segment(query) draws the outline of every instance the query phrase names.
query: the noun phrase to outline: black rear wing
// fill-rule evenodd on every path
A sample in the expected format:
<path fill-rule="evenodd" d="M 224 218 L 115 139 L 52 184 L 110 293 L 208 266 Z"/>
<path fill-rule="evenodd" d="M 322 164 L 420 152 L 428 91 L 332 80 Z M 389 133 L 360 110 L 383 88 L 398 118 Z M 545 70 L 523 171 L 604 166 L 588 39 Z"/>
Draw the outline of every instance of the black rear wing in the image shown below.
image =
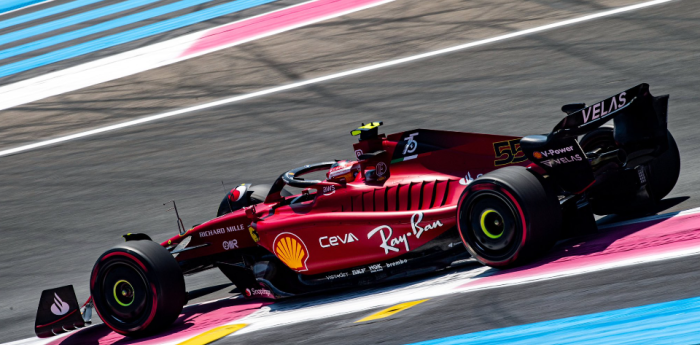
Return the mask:
<path fill-rule="evenodd" d="M 578 136 L 591 132 L 611 120 L 614 120 L 614 137 L 619 146 L 626 154 L 625 168 L 633 168 L 663 154 L 668 148 L 667 131 L 667 119 L 668 95 L 653 97 L 649 91 L 649 85 L 644 83 L 633 87 L 587 107 L 583 104 L 565 106 L 561 109 L 571 111 L 568 115 L 558 123 L 549 135 L 536 135 L 524 137 L 521 141 L 521 147 L 526 156 L 550 174 L 564 190 L 574 193 L 582 192 L 595 181 L 591 165 L 578 143 Z"/>
<path fill-rule="evenodd" d="M 653 136 L 658 132 L 662 137 L 666 137 L 667 111 L 669 95 L 655 97 L 650 94 L 648 84 L 643 83 L 599 102 L 571 113 L 559 122 L 554 128 L 551 135 L 558 136 L 577 136 L 585 134 L 601 126 L 610 120 L 615 118 L 615 127 L 622 126 L 627 132 L 632 131 L 631 136 Z M 618 136 L 618 131 L 616 131 L 616 139 Z"/>

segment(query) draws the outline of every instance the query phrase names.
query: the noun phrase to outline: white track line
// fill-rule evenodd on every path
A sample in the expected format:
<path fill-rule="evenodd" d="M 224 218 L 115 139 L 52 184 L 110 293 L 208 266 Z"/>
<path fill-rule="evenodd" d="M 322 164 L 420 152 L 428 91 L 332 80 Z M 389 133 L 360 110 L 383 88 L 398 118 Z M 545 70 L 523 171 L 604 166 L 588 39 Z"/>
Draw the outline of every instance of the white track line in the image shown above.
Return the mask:
<path fill-rule="evenodd" d="M 200 110 L 281 92 L 344 77 L 428 58 L 501 41 L 554 29 L 627 12 L 667 3 L 675 0 L 656 0 L 601 12 L 515 32 L 477 41 L 398 59 L 393 60 L 312 79 L 279 86 L 247 94 L 232 97 L 204 104 L 168 112 L 82 132 L 0 151 L 0 157 L 11 155 L 30 150 L 102 133 L 146 123 Z"/>
<path fill-rule="evenodd" d="M 8 15 L 9 14 L 18 11 L 23 10 L 36 6 L 52 2 L 55 0 L 47 0 L 41 2 L 29 5 L 6 12 L 0 13 L 0 16 Z"/>

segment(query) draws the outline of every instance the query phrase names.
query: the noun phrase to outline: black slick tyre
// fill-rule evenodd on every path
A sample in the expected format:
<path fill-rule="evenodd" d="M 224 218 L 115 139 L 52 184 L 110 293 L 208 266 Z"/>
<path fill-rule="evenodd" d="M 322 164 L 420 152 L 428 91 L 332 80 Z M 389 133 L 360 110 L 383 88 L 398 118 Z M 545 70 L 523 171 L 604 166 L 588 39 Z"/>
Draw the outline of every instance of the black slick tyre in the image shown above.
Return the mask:
<path fill-rule="evenodd" d="M 646 187 L 649 197 L 646 201 L 637 201 L 637 189 L 619 188 L 629 184 L 624 181 L 619 181 L 615 179 L 610 180 L 595 191 L 591 197 L 590 202 L 595 214 L 601 215 L 614 214 L 624 214 L 635 213 L 643 210 L 664 198 L 674 187 L 679 177 L 681 167 L 680 154 L 676 143 L 671 133 L 667 130 L 668 148 L 664 153 L 650 162 L 645 164 L 645 170 L 647 174 L 647 182 Z M 602 127 L 586 134 L 580 141 L 580 145 L 585 152 L 590 152 L 596 150 L 608 151 L 617 148 L 614 138 L 613 128 L 607 127 Z"/>
<path fill-rule="evenodd" d="M 473 181 L 463 192 L 458 203 L 457 213 L 459 233 L 470 254 L 484 265 L 499 268 L 507 268 L 521 265 L 541 255 L 550 249 L 559 237 L 562 221 L 561 211 L 556 193 L 546 180 L 523 167 L 513 166 L 495 170 Z"/>
<path fill-rule="evenodd" d="M 651 197 L 658 202 L 671 192 L 678 180 L 681 168 L 681 161 L 679 149 L 670 131 L 667 132 L 668 144 L 668 148 L 664 153 L 649 163 L 648 191 Z"/>
<path fill-rule="evenodd" d="M 93 269 L 90 282 L 90 291 L 96 311 L 105 324 L 118 333 L 132 337 L 140 337 L 156 333 L 168 327 L 177 319 L 187 299 L 183 274 L 177 262 L 167 250 L 155 242 L 144 240 L 123 243 L 110 249 L 100 256 Z"/>

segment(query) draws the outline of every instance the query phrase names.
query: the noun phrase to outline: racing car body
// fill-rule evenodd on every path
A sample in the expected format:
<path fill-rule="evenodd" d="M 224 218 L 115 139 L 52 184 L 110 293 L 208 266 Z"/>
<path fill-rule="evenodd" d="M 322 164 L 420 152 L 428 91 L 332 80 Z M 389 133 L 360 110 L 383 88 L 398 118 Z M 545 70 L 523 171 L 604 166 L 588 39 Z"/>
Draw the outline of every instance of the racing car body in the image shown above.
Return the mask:
<path fill-rule="evenodd" d="M 652 97 L 646 84 L 641 84 L 587 107 L 583 104 L 567 104 L 561 109 L 568 114 L 549 134 L 520 137 L 419 129 L 389 135 L 379 134 L 380 122 L 372 122 L 351 132 L 360 138 L 353 148 L 356 161 L 341 165 L 334 161 L 308 165 L 285 172 L 270 185 L 239 185 L 226 194 L 214 219 L 186 230 L 178 216 L 179 233 L 158 246 L 146 234 L 126 234 L 126 242 L 107 251 L 97 260 L 90 279 L 91 301 L 104 322 L 119 333 L 137 336 L 154 333 L 174 321 L 187 299 L 182 275 L 217 267 L 248 297 L 278 298 L 333 288 L 363 284 L 439 270 L 460 259 L 471 256 L 486 265 L 499 268 L 518 266 L 543 254 L 559 239 L 597 231 L 594 214 L 633 212 L 666 196 L 676 183 L 680 170 L 680 158 L 675 142 L 667 129 L 667 96 Z M 44 336 L 60 331 L 57 321 L 37 318 L 37 334 Z M 328 170 L 327 178 L 312 180 L 302 177 Z M 45 316 L 52 300 L 39 306 Z M 299 193 L 289 193 L 289 187 L 301 189 Z M 601 127 L 612 119 L 614 127 Z M 43 295 L 52 296 L 53 289 Z"/>
<path fill-rule="evenodd" d="M 465 253 L 456 229 L 456 204 L 463 190 L 474 178 L 504 165 L 528 163 L 516 137 L 428 130 L 421 129 L 385 136 L 376 134 L 355 144 L 355 153 L 359 160 L 359 176 L 351 183 L 300 180 L 300 175 L 320 170 L 327 171 L 334 162 L 322 163 L 303 167 L 282 175 L 273 185 L 265 201 L 250 208 L 241 208 L 200 225 L 163 243 L 167 247 L 174 247 L 185 238 L 190 237 L 187 247 L 197 249 L 179 253 L 177 258 L 187 273 L 218 264 L 210 259 L 212 255 L 221 255 L 218 261 L 240 262 L 251 249 L 262 247 L 266 253 L 272 253 L 285 266 L 302 275 L 302 280 L 337 280 L 372 274 L 413 261 L 414 257 L 425 256 L 427 251 Z M 224 203 L 232 202 L 230 208 L 248 192 L 245 184 L 236 188 L 225 198 Z M 282 187 L 289 184 L 306 188 L 300 195 L 281 196 Z"/>

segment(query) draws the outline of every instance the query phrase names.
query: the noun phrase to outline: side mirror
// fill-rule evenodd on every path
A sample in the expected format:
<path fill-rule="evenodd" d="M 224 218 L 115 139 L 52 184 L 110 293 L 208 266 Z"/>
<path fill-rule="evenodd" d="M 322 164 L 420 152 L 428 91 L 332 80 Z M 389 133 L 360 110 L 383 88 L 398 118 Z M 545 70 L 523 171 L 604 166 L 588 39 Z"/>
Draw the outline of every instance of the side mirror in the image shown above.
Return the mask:
<path fill-rule="evenodd" d="M 246 207 L 244 208 L 246 217 L 252 220 L 255 220 L 256 218 L 256 209 L 255 205 L 251 205 L 253 206 Z"/>

